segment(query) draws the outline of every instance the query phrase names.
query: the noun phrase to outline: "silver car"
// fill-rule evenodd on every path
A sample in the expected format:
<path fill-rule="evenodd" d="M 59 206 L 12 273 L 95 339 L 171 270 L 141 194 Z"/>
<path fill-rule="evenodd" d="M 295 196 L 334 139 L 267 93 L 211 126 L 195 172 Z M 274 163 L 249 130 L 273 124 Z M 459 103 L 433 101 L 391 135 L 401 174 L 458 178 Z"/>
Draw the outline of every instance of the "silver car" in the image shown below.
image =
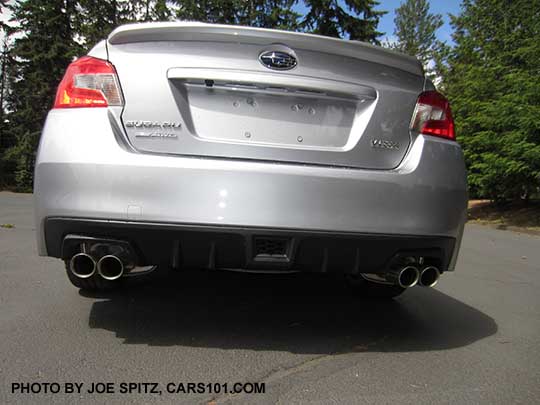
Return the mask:
<path fill-rule="evenodd" d="M 417 59 L 364 43 L 276 30 L 195 23 L 145 23 L 119 27 L 89 52 L 69 65 L 43 129 L 36 165 L 35 180 L 35 208 L 39 255 L 63 259 L 71 283 L 82 289 L 109 288 L 158 266 L 275 273 L 314 272 L 342 277 L 364 296 L 394 297 L 413 285 L 432 287 L 442 273 L 454 270 L 466 216 L 467 189 L 466 172 L 461 148 L 456 142 L 450 105 L 426 77 Z"/>

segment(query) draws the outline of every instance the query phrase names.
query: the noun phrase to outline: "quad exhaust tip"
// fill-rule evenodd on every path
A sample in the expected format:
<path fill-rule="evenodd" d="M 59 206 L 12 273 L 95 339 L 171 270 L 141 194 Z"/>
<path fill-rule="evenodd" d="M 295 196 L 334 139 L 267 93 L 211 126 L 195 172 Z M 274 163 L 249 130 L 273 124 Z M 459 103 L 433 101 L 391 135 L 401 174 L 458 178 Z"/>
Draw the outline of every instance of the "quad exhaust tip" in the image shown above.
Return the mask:
<path fill-rule="evenodd" d="M 102 257 L 99 261 L 97 265 L 97 270 L 99 275 L 103 278 L 111 281 L 116 280 L 122 276 L 124 272 L 124 267 L 123 263 L 120 258 L 114 255 L 107 255 Z"/>
<path fill-rule="evenodd" d="M 417 268 L 413 266 L 405 266 L 399 273 L 398 280 L 398 284 L 403 288 L 409 288 L 414 286 L 418 283 L 419 277 L 419 272 Z"/>
<path fill-rule="evenodd" d="M 432 287 L 436 285 L 440 276 L 440 273 L 438 268 L 433 266 L 428 266 L 423 269 L 420 274 L 419 283 L 421 286 L 428 287 Z"/>
<path fill-rule="evenodd" d="M 77 277 L 82 278 L 88 278 L 95 274 L 96 268 L 96 263 L 94 259 L 89 255 L 85 253 L 78 253 L 71 258 L 69 267 L 71 272 Z"/>
<path fill-rule="evenodd" d="M 409 288 L 414 286 L 418 283 L 420 275 L 419 271 L 416 267 L 412 266 L 406 266 L 402 268 L 396 269 L 391 271 L 386 274 L 386 278 L 388 281 L 398 285 L 403 288 Z"/>

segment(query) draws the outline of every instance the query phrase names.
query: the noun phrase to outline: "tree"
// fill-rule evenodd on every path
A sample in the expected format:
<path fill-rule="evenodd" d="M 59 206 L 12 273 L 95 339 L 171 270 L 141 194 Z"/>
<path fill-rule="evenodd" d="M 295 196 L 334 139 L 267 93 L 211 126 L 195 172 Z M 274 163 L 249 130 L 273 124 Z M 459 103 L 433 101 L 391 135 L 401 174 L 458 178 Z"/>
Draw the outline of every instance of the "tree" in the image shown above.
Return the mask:
<path fill-rule="evenodd" d="M 10 56 L 10 39 L 8 35 L 6 35 L 1 39 L 0 46 L 0 123 L 4 122 L 2 119 L 4 114 L 5 108 L 5 102 L 7 91 L 7 81 L 8 65 L 11 59 Z"/>
<path fill-rule="evenodd" d="M 292 7 L 298 0 L 205 0 L 201 1 L 197 0 L 181 0 L 177 2 L 179 7 L 175 17 L 181 20 L 186 20 L 225 24 L 232 24 L 268 28 L 275 28 L 289 30 L 294 30 L 298 28 L 298 22 L 299 14 L 293 11 Z"/>
<path fill-rule="evenodd" d="M 80 0 L 78 6 L 79 11 L 76 22 L 76 29 L 84 44 L 86 50 L 91 49 L 98 42 L 106 38 L 111 31 L 118 26 L 130 21 L 130 5 L 127 1 L 117 0 L 102 0 L 98 1 L 90 0 Z"/>
<path fill-rule="evenodd" d="M 540 67 L 540 0 L 464 0 L 460 15 L 450 18 L 455 31 L 453 37 L 456 45 L 448 57 L 448 71 L 444 83 L 446 92 L 452 104 L 456 122 L 458 138 L 464 150 L 469 173 L 469 183 L 472 196 L 498 200 L 528 198 L 537 191 L 540 185 L 540 86 L 538 78 Z"/>
<path fill-rule="evenodd" d="M 8 131 L 8 124 L 9 120 L 6 109 L 6 100 L 9 90 L 8 75 L 9 67 L 12 63 L 11 52 L 11 43 L 9 26 L 0 20 L 0 187 L 9 182 L 13 169 L 4 159 L 4 152 L 10 144 L 7 139 Z M 0 0 L 0 15 L 5 9 L 7 4 L 7 0 Z"/>
<path fill-rule="evenodd" d="M 0 22 L 0 154 L 2 151 L 2 129 L 4 122 L 5 101 L 8 87 L 7 79 L 8 65 L 10 61 L 10 49 L 11 45 L 10 40 L 10 33 L 9 26 L 1 20 Z M 0 15 L 3 13 L 7 5 L 7 0 L 0 0 Z"/>
<path fill-rule="evenodd" d="M 10 57 L 10 37 L 9 26 L 1 20 L 0 23 L 0 154 L 2 151 L 2 130 L 4 122 L 5 100 L 5 96 L 7 93 L 7 70 Z M 7 0 L 0 0 L 0 15 L 3 14 L 7 4 Z"/>
<path fill-rule="evenodd" d="M 244 9 L 238 23 L 245 25 L 266 28 L 271 28 L 287 30 L 298 30 L 298 24 L 299 14 L 292 10 L 293 6 L 298 0 L 252 0 L 244 2 Z"/>
<path fill-rule="evenodd" d="M 378 37 L 383 34 L 377 30 L 380 17 L 387 13 L 384 11 L 377 11 L 373 9 L 380 3 L 374 0 L 306 0 L 305 4 L 308 8 L 308 12 L 305 16 L 301 24 L 302 28 L 313 33 L 323 35 L 340 38 L 370 42 L 375 44 L 379 44 Z"/>
<path fill-rule="evenodd" d="M 150 10 L 147 5 L 146 21 L 164 21 L 171 20 L 174 15 L 173 11 L 169 7 L 166 0 L 155 0 L 151 5 Z M 146 0 L 147 4 L 152 2 Z"/>
<path fill-rule="evenodd" d="M 9 90 L 9 80 L 8 82 L 9 68 L 13 63 L 13 59 L 11 55 L 11 39 L 7 30 L 6 29 L 0 43 L 0 158 L 7 144 L 5 137 L 7 133 L 6 129 L 8 120 L 7 115 L 6 101 Z"/>
<path fill-rule="evenodd" d="M 0 0 L 0 14 L 1 16 L 6 8 L 8 0 Z M 0 22 L 0 31 L 3 33 L 4 30 L 6 29 L 7 25 L 5 22 L 1 21 Z"/>
<path fill-rule="evenodd" d="M 177 0 L 177 4 L 179 8 L 177 11 L 176 17 L 181 20 L 196 21 L 225 24 L 238 24 L 237 14 L 237 10 L 241 7 L 243 2 L 239 0 Z"/>
<path fill-rule="evenodd" d="M 40 134 L 47 112 L 51 108 L 57 86 L 62 77 L 66 67 L 81 50 L 79 45 L 74 41 L 73 23 L 76 11 L 74 2 L 69 0 L 34 0 L 18 2 L 11 6 L 13 20 L 17 21 L 19 36 L 15 39 L 11 53 L 13 61 L 9 74 L 10 86 L 7 102 L 10 113 L 10 132 L 15 138 L 16 144 L 7 151 L 3 158 L 16 165 L 15 178 L 17 189 L 24 191 L 31 191 L 35 154 Z"/>
<path fill-rule="evenodd" d="M 435 59 L 437 52 L 441 46 L 435 35 L 437 30 L 443 25 L 442 16 L 439 14 L 431 14 L 429 11 L 429 4 L 427 0 L 405 0 L 395 11 L 395 16 L 394 20 L 395 28 L 394 33 L 396 40 L 392 47 L 402 52 L 416 57 L 422 62 L 423 66 L 427 69 L 431 61 Z"/>
<path fill-rule="evenodd" d="M 80 37 L 84 42 L 86 50 L 91 49 L 95 44 L 104 39 L 118 26 L 127 23 L 157 21 L 167 21 L 172 19 L 174 13 L 167 0 L 79 0 L 78 2 L 77 31 Z"/>

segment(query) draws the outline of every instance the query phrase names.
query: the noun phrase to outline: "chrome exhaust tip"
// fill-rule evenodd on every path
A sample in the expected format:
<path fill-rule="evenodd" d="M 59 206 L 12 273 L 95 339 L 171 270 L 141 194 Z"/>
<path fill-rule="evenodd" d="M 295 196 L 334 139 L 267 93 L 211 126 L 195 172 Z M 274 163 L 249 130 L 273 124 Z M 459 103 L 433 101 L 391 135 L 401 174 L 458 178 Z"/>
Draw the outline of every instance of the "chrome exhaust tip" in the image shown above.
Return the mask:
<path fill-rule="evenodd" d="M 419 280 L 419 284 L 422 286 L 427 287 L 432 287 L 436 285 L 440 276 L 440 273 L 437 267 L 431 266 L 426 266 L 421 272 Z"/>
<path fill-rule="evenodd" d="M 398 285 L 403 288 L 409 288 L 415 286 L 419 280 L 420 274 L 417 268 L 413 266 L 406 266 L 402 268 L 396 269 L 391 271 L 386 274 L 386 279 L 391 282 Z"/>
<path fill-rule="evenodd" d="M 398 281 L 398 285 L 403 288 L 409 288 L 414 286 L 418 283 L 419 277 L 419 272 L 417 268 L 413 266 L 406 266 L 399 272 Z"/>
<path fill-rule="evenodd" d="M 102 257 L 99 261 L 97 265 L 97 270 L 99 275 L 103 278 L 111 281 L 116 280 L 122 276 L 124 272 L 124 267 L 123 263 L 120 258 L 114 255 L 107 255 Z"/>
<path fill-rule="evenodd" d="M 89 255 L 85 253 L 78 253 L 71 258 L 69 268 L 72 274 L 79 278 L 85 279 L 91 277 L 95 273 L 96 269 L 96 263 L 94 259 Z"/>

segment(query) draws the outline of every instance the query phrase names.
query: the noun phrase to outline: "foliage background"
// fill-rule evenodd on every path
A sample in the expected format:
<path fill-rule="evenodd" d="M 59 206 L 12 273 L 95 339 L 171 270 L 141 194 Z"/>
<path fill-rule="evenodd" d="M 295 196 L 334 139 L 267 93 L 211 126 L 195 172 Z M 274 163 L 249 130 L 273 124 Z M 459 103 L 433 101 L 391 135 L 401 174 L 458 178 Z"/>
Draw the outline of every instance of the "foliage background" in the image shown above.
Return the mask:
<path fill-rule="evenodd" d="M 453 31 L 451 44 L 438 41 L 436 33 L 442 24 L 442 15 L 431 13 L 428 0 L 403 0 L 395 12 L 394 33 L 378 32 L 380 18 L 385 13 L 374 0 L 69 0 L 37 0 L 15 1 L 0 0 L 0 11 L 8 7 L 13 17 L 8 24 L 0 23 L 3 41 L 0 46 L 0 187 L 29 192 L 32 188 L 34 160 L 42 126 L 66 66 L 77 56 L 83 54 L 119 24 L 141 21 L 191 20 L 301 31 L 380 44 L 384 34 L 395 39 L 382 45 L 413 55 L 421 60 L 429 76 L 452 103 L 459 141 L 463 148 L 469 173 L 470 196 L 492 199 L 496 201 L 523 200 L 538 197 L 540 178 L 540 0 L 463 0 L 459 13 L 450 17 Z"/>

